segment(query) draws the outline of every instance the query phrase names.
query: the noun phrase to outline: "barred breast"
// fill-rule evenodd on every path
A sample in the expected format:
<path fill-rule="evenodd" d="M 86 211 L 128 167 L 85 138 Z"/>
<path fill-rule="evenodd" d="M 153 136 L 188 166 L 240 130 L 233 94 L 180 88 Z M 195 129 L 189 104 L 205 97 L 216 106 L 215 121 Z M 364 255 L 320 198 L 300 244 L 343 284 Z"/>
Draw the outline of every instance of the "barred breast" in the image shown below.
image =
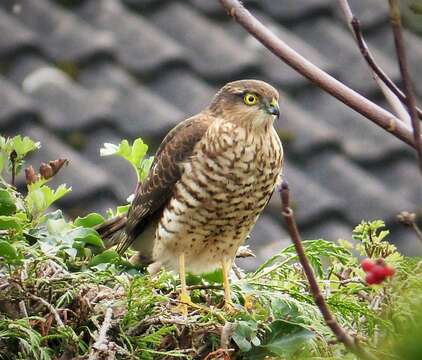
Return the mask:
<path fill-rule="evenodd" d="M 259 132 L 229 123 L 221 123 L 216 121 L 209 129 L 201 141 L 196 144 L 192 157 L 183 164 L 182 175 L 175 187 L 175 193 L 165 208 L 156 230 L 153 256 L 169 269 L 178 269 L 178 255 L 184 251 L 187 270 L 192 273 L 201 273 L 211 271 L 220 266 L 222 259 L 233 259 L 239 246 L 243 243 L 269 199 L 275 187 L 281 172 L 283 157 L 282 147 L 279 138 L 272 126 Z"/>

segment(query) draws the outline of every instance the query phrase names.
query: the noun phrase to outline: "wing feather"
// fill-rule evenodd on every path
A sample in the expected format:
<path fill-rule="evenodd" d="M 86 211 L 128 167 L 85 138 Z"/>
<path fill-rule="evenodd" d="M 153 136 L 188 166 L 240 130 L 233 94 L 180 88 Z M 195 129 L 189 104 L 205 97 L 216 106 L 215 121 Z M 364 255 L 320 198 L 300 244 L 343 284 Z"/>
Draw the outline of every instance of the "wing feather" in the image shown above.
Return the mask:
<path fill-rule="evenodd" d="M 181 169 L 180 164 L 189 159 L 197 142 L 201 139 L 214 119 L 214 118 L 205 112 L 199 114 L 184 121 L 179 124 L 167 134 L 160 146 L 156 154 L 150 171 L 147 177 L 139 187 L 127 216 L 126 230 L 126 235 L 122 240 L 118 247 L 119 253 L 123 253 L 145 229 L 151 220 L 153 220 L 162 210 L 173 194 L 174 186 L 181 176 Z"/>

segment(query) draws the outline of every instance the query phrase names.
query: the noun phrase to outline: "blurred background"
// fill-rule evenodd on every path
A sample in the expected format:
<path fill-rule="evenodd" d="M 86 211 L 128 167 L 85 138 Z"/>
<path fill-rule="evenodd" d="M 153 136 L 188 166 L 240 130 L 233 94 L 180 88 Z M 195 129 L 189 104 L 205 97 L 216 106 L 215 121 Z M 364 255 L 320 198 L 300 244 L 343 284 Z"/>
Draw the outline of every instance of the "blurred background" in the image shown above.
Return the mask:
<path fill-rule="evenodd" d="M 402 210 L 420 212 L 422 201 L 422 179 L 417 168 L 414 153 L 401 142 L 320 90 L 289 68 L 259 44 L 226 15 L 217 0 L 1 0 L 0 6 L 0 130 L 7 135 L 27 135 L 42 143 L 42 148 L 30 161 L 37 168 L 40 162 L 63 157 L 70 159 L 70 165 L 55 179 L 56 183 L 65 182 L 74 190 L 60 202 L 70 218 L 93 211 L 102 213 L 123 203 L 135 189 L 135 177 L 130 167 L 122 159 L 100 158 L 99 151 L 104 142 L 118 143 L 121 139 L 141 137 L 149 144 L 151 156 L 166 133 L 177 123 L 205 107 L 219 87 L 232 80 L 246 78 L 262 79 L 277 87 L 281 93 L 282 116 L 276 126 L 284 145 L 287 158 L 284 177 L 289 181 L 299 225 L 304 238 L 351 239 L 351 229 L 362 220 L 384 219 L 392 232 L 390 239 L 406 254 L 421 254 L 422 247 L 411 230 L 398 223 L 395 216 Z M 335 0 L 256 0 L 243 3 L 287 43 L 317 65 L 351 87 L 383 106 L 387 107 L 349 32 Z M 354 12 L 361 21 L 365 37 L 379 65 L 397 82 L 399 75 L 388 18 L 388 3 L 384 0 L 349 0 Z M 253 267 L 289 243 L 281 218 L 278 196 L 274 197 L 251 235 L 250 243 L 258 258 L 243 263 L 247 267 Z M 408 27 L 405 36 L 417 96 L 422 96 L 422 43 L 416 32 L 421 31 L 422 17 L 408 10 L 409 2 L 403 4 Z"/>

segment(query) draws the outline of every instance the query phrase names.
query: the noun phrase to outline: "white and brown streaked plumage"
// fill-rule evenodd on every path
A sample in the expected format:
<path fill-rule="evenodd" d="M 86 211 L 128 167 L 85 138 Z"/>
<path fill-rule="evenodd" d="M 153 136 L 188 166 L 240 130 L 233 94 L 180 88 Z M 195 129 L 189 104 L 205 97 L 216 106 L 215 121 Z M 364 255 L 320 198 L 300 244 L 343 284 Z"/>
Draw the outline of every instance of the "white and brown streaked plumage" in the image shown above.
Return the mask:
<path fill-rule="evenodd" d="M 182 292 L 185 292 L 184 279 L 185 265 L 188 272 L 201 273 L 223 267 L 226 301 L 231 301 L 227 275 L 238 248 L 245 240 L 268 201 L 280 176 L 283 160 L 282 146 L 273 126 L 274 119 L 279 115 L 278 92 L 267 83 L 255 80 L 241 80 L 229 83 L 220 90 L 206 109 L 176 126 L 165 138 L 156 155 L 148 177 L 140 186 L 128 214 L 124 238 L 118 249 L 123 252 L 130 246 L 139 251 L 145 261 L 157 263 L 170 269 L 179 269 L 182 282 Z"/>

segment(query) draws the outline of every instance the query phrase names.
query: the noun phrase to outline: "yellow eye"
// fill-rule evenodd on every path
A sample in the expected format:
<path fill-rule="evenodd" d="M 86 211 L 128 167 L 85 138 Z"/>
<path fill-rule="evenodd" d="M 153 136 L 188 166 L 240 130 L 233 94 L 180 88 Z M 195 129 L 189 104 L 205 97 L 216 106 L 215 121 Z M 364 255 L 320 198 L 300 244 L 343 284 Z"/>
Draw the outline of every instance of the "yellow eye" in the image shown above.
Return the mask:
<path fill-rule="evenodd" d="M 244 96 L 244 103 L 247 105 L 251 105 L 249 106 L 256 104 L 258 100 L 258 97 L 255 95 L 251 93 L 246 93 Z"/>

